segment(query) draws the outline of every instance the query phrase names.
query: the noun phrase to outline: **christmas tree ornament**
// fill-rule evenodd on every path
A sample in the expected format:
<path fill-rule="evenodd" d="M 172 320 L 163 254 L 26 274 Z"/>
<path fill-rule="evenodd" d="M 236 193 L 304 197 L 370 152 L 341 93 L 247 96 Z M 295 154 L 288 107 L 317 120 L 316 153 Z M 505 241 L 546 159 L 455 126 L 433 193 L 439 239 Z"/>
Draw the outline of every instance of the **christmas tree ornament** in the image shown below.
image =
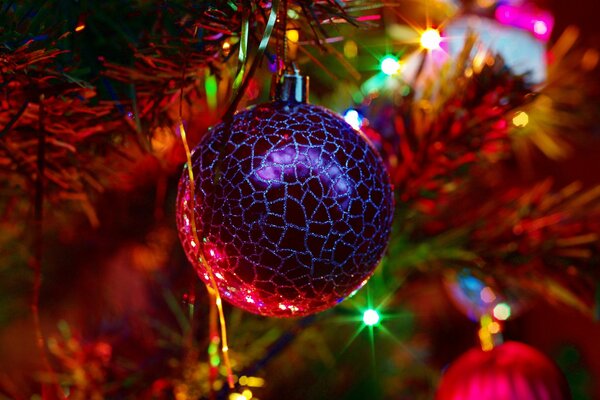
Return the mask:
<path fill-rule="evenodd" d="M 480 349 L 471 349 L 456 360 L 443 375 L 436 394 L 436 400 L 569 400 L 571 396 L 566 380 L 555 364 L 546 356 L 532 347 L 518 342 L 507 342 L 489 351 L 484 351 Z"/>
<path fill-rule="evenodd" d="M 188 174 L 185 170 L 180 181 L 177 205 L 177 222 L 184 250 L 201 278 L 208 284 L 212 273 L 221 296 L 238 307 L 260 315 L 285 317 L 307 315 L 330 308 L 364 285 L 380 261 L 389 238 L 393 213 L 392 189 L 384 166 L 378 154 L 362 133 L 354 129 L 339 116 L 324 108 L 307 103 L 307 79 L 295 73 L 283 75 L 277 86 L 275 100 L 236 113 L 232 118 L 213 127 L 193 151 L 192 162 L 195 198 L 191 196 Z M 197 232 L 193 231 L 191 220 L 194 216 Z M 193 241 L 196 233 L 200 243 Z"/>

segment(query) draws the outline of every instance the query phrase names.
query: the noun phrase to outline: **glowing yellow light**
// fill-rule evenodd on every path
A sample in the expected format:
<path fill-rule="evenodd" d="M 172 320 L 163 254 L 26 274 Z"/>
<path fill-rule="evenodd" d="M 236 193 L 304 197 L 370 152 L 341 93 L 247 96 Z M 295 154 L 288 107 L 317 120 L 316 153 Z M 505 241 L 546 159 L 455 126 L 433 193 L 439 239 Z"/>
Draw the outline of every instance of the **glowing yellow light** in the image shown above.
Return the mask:
<path fill-rule="evenodd" d="M 265 381 L 263 378 L 257 377 L 248 377 L 247 380 L 247 386 L 254 387 L 263 387 L 265 383 Z"/>
<path fill-rule="evenodd" d="M 229 396 L 229 400 L 246 400 L 246 397 L 241 394 L 237 393 L 231 393 Z"/>
<path fill-rule="evenodd" d="M 294 43 L 297 43 L 299 39 L 299 31 L 295 29 L 292 29 L 287 31 L 286 36 L 288 40 Z"/>
<path fill-rule="evenodd" d="M 490 333 L 487 329 L 481 328 L 478 332 L 479 340 L 480 338 L 481 346 L 483 351 L 491 351 L 494 347 L 493 339 L 490 334 Z"/>
<path fill-rule="evenodd" d="M 239 378 L 239 383 L 241 386 L 260 387 L 264 386 L 265 382 L 266 381 L 262 378 L 258 377 L 249 377 L 244 375 Z"/>
<path fill-rule="evenodd" d="M 398 61 L 395 57 L 390 56 L 386 56 L 382 61 L 380 67 L 382 72 L 387 75 L 392 75 L 397 74 L 400 68 L 400 65 Z"/>
<path fill-rule="evenodd" d="M 80 24 L 82 25 L 78 25 L 75 29 L 76 32 L 79 32 L 85 29 L 85 24 Z"/>
<path fill-rule="evenodd" d="M 499 320 L 504 321 L 511 317 L 511 309 L 509 305 L 505 303 L 500 303 L 494 307 L 493 312 L 494 317 Z"/>
<path fill-rule="evenodd" d="M 379 322 L 380 318 L 380 317 L 377 311 L 372 309 L 367 309 L 363 314 L 363 321 L 366 325 L 371 326 L 375 325 Z"/>
<path fill-rule="evenodd" d="M 488 331 L 492 334 L 496 334 L 500 332 L 500 324 L 499 324 L 496 322 L 491 322 L 488 326 Z"/>
<path fill-rule="evenodd" d="M 358 48 L 356 42 L 353 41 L 353 40 L 349 40 L 345 42 L 343 49 L 344 55 L 348 58 L 354 58 L 357 56 L 358 52 Z"/>
<path fill-rule="evenodd" d="M 496 0 L 477 0 L 477 5 L 482 8 L 488 8 L 492 6 L 496 3 Z"/>
<path fill-rule="evenodd" d="M 496 299 L 496 295 L 490 287 L 486 287 L 481 290 L 480 295 L 481 300 L 486 303 L 492 303 Z"/>
<path fill-rule="evenodd" d="M 515 115 L 512 120 L 513 125 L 517 126 L 518 127 L 523 127 L 527 126 L 529 122 L 529 118 L 528 114 L 522 111 L 518 111 Z"/>
<path fill-rule="evenodd" d="M 251 400 L 253 396 L 251 391 L 248 389 L 246 389 L 242 391 L 242 395 L 245 399 L 250 400 Z"/>
<path fill-rule="evenodd" d="M 493 338 L 492 333 L 489 328 L 492 323 L 493 323 L 492 318 L 486 314 L 481 317 L 480 322 L 480 328 L 478 332 L 479 339 L 481 344 L 482 350 L 487 351 L 491 351 L 494 347 L 494 342 Z"/>
<path fill-rule="evenodd" d="M 231 43 L 230 45 L 229 41 L 225 41 L 222 46 L 222 51 L 224 56 L 227 57 L 229 54 L 231 50 Z"/>
<path fill-rule="evenodd" d="M 440 44 L 442 40 L 439 31 L 435 29 L 430 28 L 422 33 L 420 41 L 421 45 L 424 49 L 431 50 L 440 49 Z"/>

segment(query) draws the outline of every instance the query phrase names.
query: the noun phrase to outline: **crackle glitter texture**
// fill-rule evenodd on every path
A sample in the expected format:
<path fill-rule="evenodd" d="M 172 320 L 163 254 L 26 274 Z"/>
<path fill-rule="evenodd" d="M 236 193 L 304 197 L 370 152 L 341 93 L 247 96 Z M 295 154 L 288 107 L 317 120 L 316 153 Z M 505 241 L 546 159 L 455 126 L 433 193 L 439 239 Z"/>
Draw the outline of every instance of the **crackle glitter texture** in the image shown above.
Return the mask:
<path fill-rule="evenodd" d="M 369 143 L 340 117 L 321 107 L 302 103 L 271 102 L 237 113 L 229 124 L 221 123 L 215 126 L 194 150 L 192 158 L 195 183 L 195 202 L 190 199 L 188 172 L 184 170 L 179 186 L 177 221 L 183 247 L 201 278 L 208 283 L 209 277 L 205 267 L 197 261 L 198 243 L 194 243 L 190 222 L 192 204 L 195 208 L 197 230 L 205 258 L 210 264 L 222 297 L 238 307 L 256 314 L 283 317 L 308 315 L 334 306 L 363 285 L 377 266 L 387 245 L 393 213 L 393 198 L 388 176 L 379 156 Z"/>

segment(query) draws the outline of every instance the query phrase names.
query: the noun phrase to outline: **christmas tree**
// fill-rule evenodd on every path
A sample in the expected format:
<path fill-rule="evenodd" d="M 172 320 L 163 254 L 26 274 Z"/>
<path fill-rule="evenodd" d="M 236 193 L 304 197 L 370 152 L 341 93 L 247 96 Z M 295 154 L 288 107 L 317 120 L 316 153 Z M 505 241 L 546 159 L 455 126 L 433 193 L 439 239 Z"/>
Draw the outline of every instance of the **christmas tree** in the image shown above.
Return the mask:
<path fill-rule="evenodd" d="M 599 399 L 600 349 L 597 343 L 600 306 L 600 185 L 596 152 L 600 149 L 600 60 L 592 0 L 580 9 L 550 2 L 506 1 L 435 1 L 389 2 L 324 0 L 222 1 L 90 1 L 33 0 L 0 3 L 0 171 L 3 185 L 0 207 L 0 399 L 540 399 Z"/>

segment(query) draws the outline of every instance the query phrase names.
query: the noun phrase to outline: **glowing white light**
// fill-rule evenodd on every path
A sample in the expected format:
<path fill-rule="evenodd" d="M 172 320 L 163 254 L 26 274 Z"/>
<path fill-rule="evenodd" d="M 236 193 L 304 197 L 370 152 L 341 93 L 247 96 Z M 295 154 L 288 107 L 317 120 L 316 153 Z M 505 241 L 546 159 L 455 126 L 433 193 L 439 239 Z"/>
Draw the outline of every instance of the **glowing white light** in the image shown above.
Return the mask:
<path fill-rule="evenodd" d="M 366 325 L 371 326 L 375 325 L 379 322 L 380 318 L 380 317 L 377 311 L 372 309 L 367 309 L 363 314 L 363 321 Z"/>
<path fill-rule="evenodd" d="M 421 36 L 420 43 L 423 48 L 429 50 L 434 50 L 440 48 L 440 44 L 442 40 L 440 34 L 440 32 L 436 29 L 430 29 L 425 30 Z"/>
<path fill-rule="evenodd" d="M 505 303 L 499 303 L 494 307 L 493 312 L 494 317 L 499 320 L 503 321 L 508 319 L 511 315 L 511 309 L 509 305 Z"/>
<path fill-rule="evenodd" d="M 536 21 L 533 27 L 534 32 L 539 35 L 544 35 L 548 32 L 548 28 L 545 22 L 540 20 Z"/>
<path fill-rule="evenodd" d="M 357 111 L 353 109 L 349 109 L 345 114 L 344 116 L 344 120 L 355 129 L 358 130 L 361 128 L 362 124 L 362 118 L 358 112 L 359 111 Z"/>
<path fill-rule="evenodd" d="M 386 56 L 382 61 L 380 67 L 382 72 L 387 75 L 393 75 L 399 72 L 400 66 L 399 62 L 396 58 L 391 56 Z"/>

